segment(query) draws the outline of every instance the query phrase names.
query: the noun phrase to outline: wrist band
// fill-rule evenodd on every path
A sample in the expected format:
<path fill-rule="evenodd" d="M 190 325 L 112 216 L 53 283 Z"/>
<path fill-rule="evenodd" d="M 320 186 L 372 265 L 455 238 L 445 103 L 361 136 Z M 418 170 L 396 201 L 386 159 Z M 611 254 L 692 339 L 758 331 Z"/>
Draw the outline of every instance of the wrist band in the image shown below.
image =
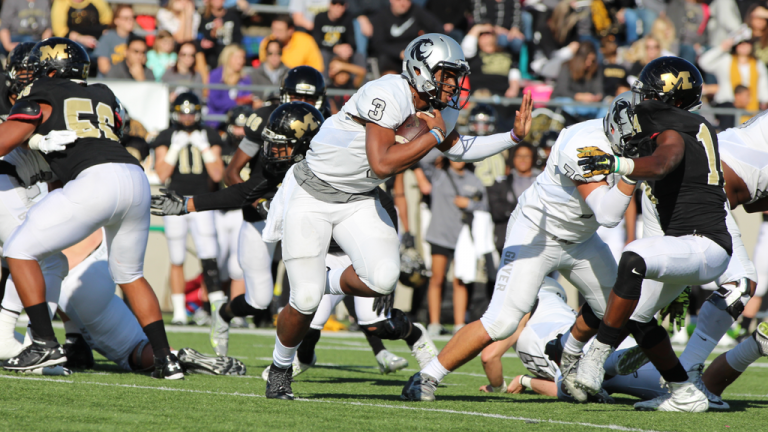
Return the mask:
<path fill-rule="evenodd" d="M 184 214 L 188 214 L 189 212 L 188 207 L 188 203 L 191 197 L 187 196 L 185 196 L 184 199 Z"/>
<path fill-rule="evenodd" d="M 493 393 L 506 393 L 507 391 L 507 384 L 505 380 L 503 380 L 503 384 L 502 385 L 498 387 L 490 386 L 492 390 Z"/>
<path fill-rule="evenodd" d="M 40 141 L 44 138 L 42 135 L 38 134 L 34 134 L 28 141 L 29 148 L 32 150 L 39 150 L 39 145 Z"/>
<path fill-rule="evenodd" d="M 438 126 L 435 126 L 431 129 L 433 130 L 437 130 L 443 138 L 443 141 L 447 135 L 446 134 L 444 130 Z"/>
<path fill-rule="evenodd" d="M 527 389 L 532 389 L 531 385 L 532 377 L 525 375 L 521 375 L 519 381 L 521 386 Z"/>
<path fill-rule="evenodd" d="M 436 138 L 438 146 L 442 141 L 442 140 L 438 132 L 434 130 L 430 130 L 430 133 Z"/>
<path fill-rule="evenodd" d="M 510 134 L 512 139 L 515 144 L 519 144 L 522 140 L 522 138 L 517 137 L 515 133 L 514 134 L 514 129 L 510 131 Z"/>
<path fill-rule="evenodd" d="M 174 146 L 170 146 L 164 158 L 164 162 L 168 164 L 169 165 L 176 167 L 175 166 L 178 160 L 179 155 L 181 148 L 175 148 Z"/>
<path fill-rule="evenodd" d="M 624 175 L 620 178 L 626 183 L 632 185 L 636 185 L 638 181 L 629 178 L 625 175 Z"/>
<path fill-rule="evenodd" d="M 634 162 L 631 158 L 615 157 L 615 162 L 614 173 L 617 173 L 623 176 L 629 175 L 633 172 L 634 168 Z"/>
<path fill-rule="evenodd" d="M 216 155 L 209 149 L 207 149 L 201 152 L 201 153 L 204 163 L 212 163 L 216 161 L 217 159 Z"/>

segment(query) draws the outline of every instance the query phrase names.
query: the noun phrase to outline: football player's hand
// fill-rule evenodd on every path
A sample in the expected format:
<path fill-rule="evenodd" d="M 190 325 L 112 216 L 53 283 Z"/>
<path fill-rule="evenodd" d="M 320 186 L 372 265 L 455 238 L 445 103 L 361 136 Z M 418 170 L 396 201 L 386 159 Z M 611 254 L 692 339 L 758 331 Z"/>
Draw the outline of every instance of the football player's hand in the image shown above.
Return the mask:
<path fill-rule="evenodd" d="M 182 215 L 187 214 L 185 198 L 179 195 L 175 192 L 167 189 L 160 189 L 161 195 L 152 195 L 151 204 L 152 209 L 151 214 L 158 216 Z"/>
<path fill-rule="evenodd" d="M 431 112 L 417 112 L 417 117 L 425 122 L 430 130 L 436 127 L 440 128 L 441 131 L 443 131 L 443 139 L 445 139 L 448 132 L 446 128 L 445 122 L 441 113 L 439 110 L 434 110 Z"/>
<path fill-rule="evenodd" d="M 46 154 L 56 151 L 62 151 L 66 149 L 66 145 L 74 143 L 78 138 L 75 131 L 63 130 L 65 131 L 52 131 L 46 136 L 35 135 L 30 139 L 29 144 L 30 149 L 38 150 Z"/>
<path fill-rule="evenodd" d="M 530 131 L 532 123 L 532 99 L 530 91 L 529 91 L 523 95 L 523 100 L 519 110 L 516 113 L 513 132 L 515 136 L 522 140 Z"/>
<path fill-rule="evenodd" d="M 405 232 L 401 237 L 401 243 L 406 249 L 409 248 L 414 248 L 415 246 L 415 240 L 413 236 L 410 232 Z"/>
<path fill-rule="evenodd" d="M 615 172 L 615 166 L 616 160 L 615 156 L 609 154 L 594 146 L 584 147 L 578 149 L 578 163 L 582 168 L 585 178 L 589 178 L 598 175 L 606 175 Z"/>
<path fill-rule="evenodd" d="M 686 287 L 684 291 L 671 303 L 660 311 L 658 321 L 660 325 L 667 316 L 669 317 L 669 328 L 670 332 L 676 331 L 681 331 L 685 324 L 685 320 L 690 301 L 691 287 Z"/>
<path fill-rule="evenodd" d="M 202 152 L 210 149 L 210 144 L 206 132 L 203 130 L 195 130 L 190 135 L 190 141 L 193 146 L 198 148 Z"/>
<path fill-rule="evenodd" d="M 186 146 L 190 143 L 190 137 L 187 132 L 178 130 L 172 134 L 171 139 L 170 147 L 180 149 Z"/>
<path fill-rule="evenodd" d="M 267 219 L 269 210 L 270 204 L 271 201 L 266 199 L 261 199 L 253 205 L 255 206 L 255 207 L 259 215 L 265 220 Z"/>
<path fill-rule="evenodd" d="M 394 301 L 394 291 L 387 295 L 375 298 L 372 309 L 377 315 L 381 315 L 388 316 L 391 311 L 393 307 Z"/>

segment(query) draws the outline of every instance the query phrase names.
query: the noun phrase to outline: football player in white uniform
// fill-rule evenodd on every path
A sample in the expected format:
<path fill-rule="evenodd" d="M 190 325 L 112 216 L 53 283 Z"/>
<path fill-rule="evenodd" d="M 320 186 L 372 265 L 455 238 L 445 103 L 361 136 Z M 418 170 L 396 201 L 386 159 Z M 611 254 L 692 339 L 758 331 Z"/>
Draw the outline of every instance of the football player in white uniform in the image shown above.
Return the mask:
<path fill-rule="evenodd" d="M 392 293 L 399 276 L 399 240 L 392 221 L 380 205 L 376 187 L 390 177 L 405 170 L 437 146 L 449 159 L 467 161 L 481 160 L 514 145 L 530 128 L 530 96 L 526 94 L 512 133 L 503 133 L 482 137 L 463 137 L 453 130 L 458 116 L 458 97 L 469 71 L 460 45 L 449 37 L 439 34 L 426 34 L 415 39 L 404 49 L 403 75 L 388 75 L 366 84 L 349 100 L 339 112 L 326 121 L 312 141 L 306 159 L 293 167 L 294 178 L 292 192 L 286 205 L 282 251 L 291 286 L 290 302 L 279 315 L 276 343 L 267 388 L 267 398 L 293 399 L 290 383 L 292 362 L 299 344 L 308 329 L 324 293 L 327 279 L 330 293 L 375 297 Z M 406 143 L 397 145 L 394 131 L 414 114 L 426 123 L 430 131 Z M 325 258 L 332 236 L 352 261 L 351 267 L 326 271 Z M 422 111 L 433 108 L 432 116 Z"/>
<path fill-rule="evenodd" d="M 438 383 L 449 373 L 473 358 L 494 341 L 506 339 L 516 330 L 521 319 L 532 309 L 544 277 L 553 271 L 558 271 L 575 286 L 587 300 L 568 340 L 563 360 L 563 372 L 566 376 L 580 354 L 583 346 L 595 333 L 606 305 L 606 298 L 615 279 L 617 266 L 610 249 L 595 232 L 601 226 L 615 227 L 621 221 L 635 188 L 634 182 L 628 182 L 615 175 L 586 177 L 577 162 L 580 154 L 596 150 L 611 152 L 611 145 L 602 119 L 583 122 L 565 129 L 561 132 L 548 160 L 545 170 L 521 196 L 518 205 L 510 218 L 502 257 L 503 263 L 497 274 L 495 289 L 490 305 L 481 319 L 462 328 L 429 366 L 413 376 L 403 390 L 402 399 L 432 401 Z M 613 112 L 622 101 L 628 104 L 620 95 L 613 104 Z M 627 114 L 621 110 L 623 122 L 628 123 Z"/>

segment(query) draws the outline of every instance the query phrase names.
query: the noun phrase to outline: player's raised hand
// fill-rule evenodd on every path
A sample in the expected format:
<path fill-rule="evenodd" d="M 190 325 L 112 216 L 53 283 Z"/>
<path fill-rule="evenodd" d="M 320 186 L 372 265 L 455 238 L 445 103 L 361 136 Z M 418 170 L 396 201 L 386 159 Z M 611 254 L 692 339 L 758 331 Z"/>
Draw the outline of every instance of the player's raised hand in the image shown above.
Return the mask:
<path fill-rule="evenodd" d="M 615 169 L 616 160 L 615 156 L 609 154 L 594 146 L 587 147 L 583 147 L 578 149 L 579 166 L 581 166 L 584 173 L 584 178 L 590 178 L 596 175 L 606 175 L 617 171 Z"/>
<path fill-rule="evenodd" d="M 193 146 L 198 148 L 202 152 L 206 150 L 210 149 L 210 144 L 206 132 L 203 130 L 197 130 L 192 132 L 189 136 L 190 142 Z"/>
<path fill-rule="evenodd" d="M 532 99 L 530 90 L 524 94 L 522 103 L 519 110 L 516 113 L 513 131 L 514 134 L 517 138 L 522 139 L 530 132 L 532 121 Z"/>
<path fill-rule="evenodd" d="M 152 215 L 160 216 L 181 215 L 187 214 L 186 205 L 186 199 L 173 191 L 166 189 L 160 189 L 161 195 L 152 195 L 151 201 Z"/>
<path fill-rule="evenodd" d="M 445 122 L 441 113 L 439 110 L 435 110 L 432 112 L 417 112 L 416 116 L 426 123 L 430 130 L 438 128 L 444 140 L 447 136 L 447 134 Z"/>

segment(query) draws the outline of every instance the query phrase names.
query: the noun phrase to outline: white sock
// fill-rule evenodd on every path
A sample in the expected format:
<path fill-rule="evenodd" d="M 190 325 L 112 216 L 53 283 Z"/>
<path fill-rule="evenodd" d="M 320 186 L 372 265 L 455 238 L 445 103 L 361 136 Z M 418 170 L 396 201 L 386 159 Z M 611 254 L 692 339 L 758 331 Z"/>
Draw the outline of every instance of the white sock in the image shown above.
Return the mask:
<path fill-rule="evenodd" d="M 704 362 L 712 352 L 717 345 L 719 338 L 706 335 L 699 325 L 689 339 L 684 350 L 679 359 L 683 367 L 687 370 L 693 365 Z"/>
<path fill-rule="evenodd" d="M 186 313 L 186 294 L 172 294 L 171 298 L 173 309 L 173 320 L 177 320 L 186 321 L 187 318 Z"/>
<path fill-rule="evenodd" d="M 450 371 L 443 367 L 443 366 L 436 356 L 421 372 L 425 374 L 429 375 L 435 378 L 440 383 L 444 378 Z"/>
<path fill-rule="evenodd" d="M 757 343 L 753 337 L 749 337 L 726 353 L 726 361 L 732 368 L 740 372 L 744 372 L 747 368 L 751 364 L 761 357 L 760 351 Z"/>
<path fill-rule="evenodd" d="M 15 328 L 19 315 L 11 311 L 4 309 L 0 310 L 0 340 L 6 340 L 14 338 L 14 334 Z"/>
<path fill-rule="evenodd" d="M 340 284 L 340 280 L 341 276 L 345 269 L 346 268 L 338 268 L 334 269 L 330 269 L 327 273 L 326 279 L 325 294 L 331 294 L 342 295 L 346 294 L 342 291 Z"/>
<path fill-rule="evenodd" d="M 208 295 L 209 302 L 211 303 L 222 300 L 222 299 L 226 299 L 225 293 L 223 291 L 219 290 L 220 291 L 209 292 Z"/>
<path fill-rule="evenodd" d="M 586 342 L 579 341 L 569 333 L 565 333 L 561 338 L 561 342 L 563 345 L 564 351 L 572 355 L 579 355 L 583 353 L 583 349 L 586 344 Z"/>
<path fill-rule="evenodd" d="M 299 345 L 295 347 L 286 347 L 280 342 L 279 337 L 276 336 L 275 345 L 273 353 L 273 363 L 277 366 L 284 369 L 289 367 L 292 363 Z"/>

